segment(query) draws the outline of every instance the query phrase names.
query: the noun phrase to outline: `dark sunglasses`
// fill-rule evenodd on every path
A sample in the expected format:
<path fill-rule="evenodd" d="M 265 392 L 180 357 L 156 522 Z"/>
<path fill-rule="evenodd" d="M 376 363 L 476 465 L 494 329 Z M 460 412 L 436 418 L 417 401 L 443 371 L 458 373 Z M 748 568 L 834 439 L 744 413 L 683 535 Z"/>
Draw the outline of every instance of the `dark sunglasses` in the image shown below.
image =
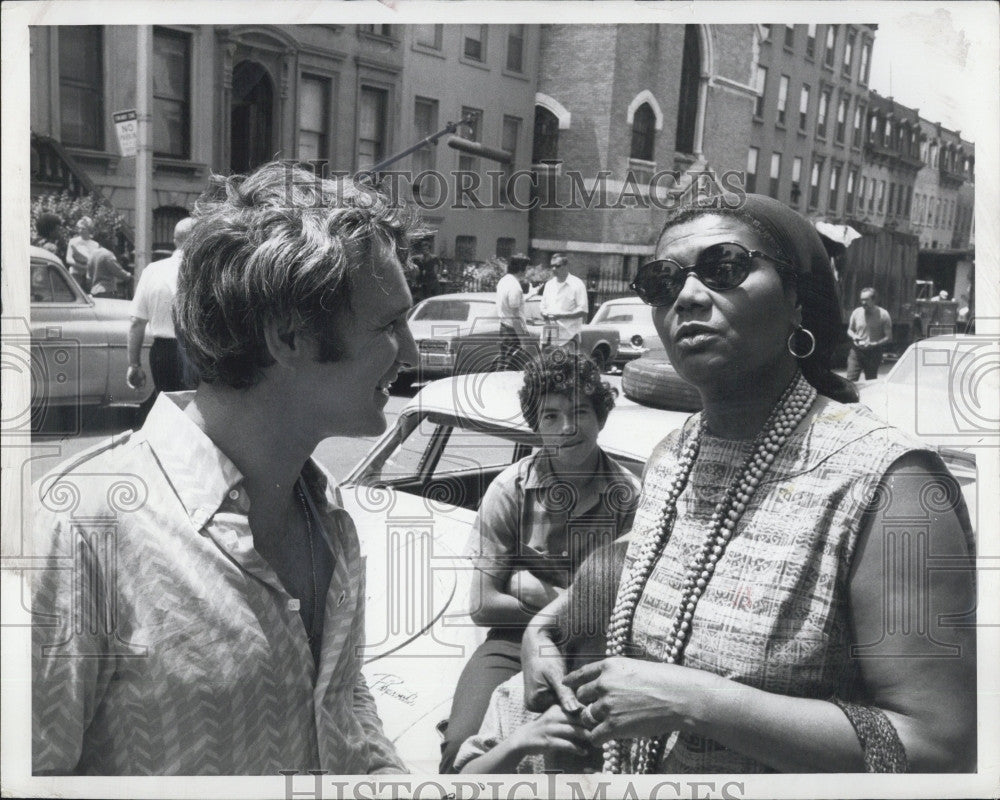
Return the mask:
<path fill-rule="evenodd" d="M 646 304 L 657 307 L 671 306 L 677 299 L 689 274 L 693 272 L 704 285 L 713 290 L 724 291 L 736 288 L 744 282 L 753 269 L 753 258 L 764 258 L 774 263 L 782 273 L 795 275 L 795 267 L 790 262 L 757 250 L 751 250 L 738 243 L 725 242 L 711 245 L 700 252 L 694 265 L 684 266 L 672 259 L 660 259 L 641 265 L 629 288 Z"/>

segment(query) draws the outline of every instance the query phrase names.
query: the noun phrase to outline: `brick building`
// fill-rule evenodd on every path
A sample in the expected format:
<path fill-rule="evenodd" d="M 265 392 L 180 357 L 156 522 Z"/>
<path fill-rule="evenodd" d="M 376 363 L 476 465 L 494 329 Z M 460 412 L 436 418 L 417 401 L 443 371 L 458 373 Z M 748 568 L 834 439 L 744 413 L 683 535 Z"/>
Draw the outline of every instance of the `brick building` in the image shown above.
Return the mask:
<path fill-rule="evenodd" d="M 717 175 L 744 168 L 754 95 L 750 82 L 752 25 L 623 25 L 542 25 L 532 157 L 539 205 L 531 210 L 531 252 L 537 264 L 554 251 L 568 251 L 572 271 L 596 287 L 598 300 L 627 293 L 627 284 L 641 259 L 649 256 L 673 192 L 690 191 L 697 176 L 710 171 Z"/>
<path fill-rule="evenodd" d="M 757 93 L 746 165 L 749 186 L 758 192 L 769 195 L 814 218 L 840 222 L 853 213 L 858 194 L 863 156 L 863 124 L 868 110 L 868 84 L 875 25 L 783 25 L 756 25 L 755 44 L 757 54 L 754 84 Z"/>
<path fill-rule="evenodd" d="M 442 185 L 426 175 L 415 188 L 426 224 L 435 231 L 435 249 L 440 255 L 468 262 L 528 250 L 528 210 L 510 203 L 505 191 L 506 175 L 529 170 L 539 51 L 539 27 L 530 25 L 415 25 L 403 27 L 404 64 L 402 82 L 404 100 L 401 115 L 401 149 L 443 128 L 446 123 L 468 116 L 476 122 L 473 132 L 463 131 L 463 136 L 512 155 L 511 164 L 500 164 L 440 145 L 421 149 L 390 169 L 407 169 L 414 178 L 431 169 L 448 175 L 457 170 L 474 172 L 483 183 L 474 194 L 488 207 L 477 210 L 471 201 L 462 203 L 466 208 L 455 208 L 455 182 L 449 177 L 446 202 L 439 204 Z M 497 179 L 495 193 L 489 171 L 505 173 Z M 527 197 L 527 181 L 523 193 Z"/>

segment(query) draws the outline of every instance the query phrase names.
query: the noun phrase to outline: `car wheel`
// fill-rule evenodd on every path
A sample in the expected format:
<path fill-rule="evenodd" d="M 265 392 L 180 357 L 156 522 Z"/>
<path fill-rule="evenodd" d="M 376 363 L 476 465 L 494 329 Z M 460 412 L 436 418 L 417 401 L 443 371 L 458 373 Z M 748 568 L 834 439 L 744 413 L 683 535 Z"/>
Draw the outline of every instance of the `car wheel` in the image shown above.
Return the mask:
<path fill-rule="evenodd" d="M 701 411 L 702 405 L 700 396 L 694 387 L 680 377 L 669 362 L 665 360 L 642 357 L 626 364 L 622 373 L 622 388 L 626 397 L 641 404 L 657 408 L 681 411 Z"/>
<path fill-rule="evenodd" d="M 599 372 L 604 373 L 608 370 L 610 359 L 610 352 L 608 348 L 602 345 L 597 347 L 591 354 L 591 358 L 598 368 Z"/>

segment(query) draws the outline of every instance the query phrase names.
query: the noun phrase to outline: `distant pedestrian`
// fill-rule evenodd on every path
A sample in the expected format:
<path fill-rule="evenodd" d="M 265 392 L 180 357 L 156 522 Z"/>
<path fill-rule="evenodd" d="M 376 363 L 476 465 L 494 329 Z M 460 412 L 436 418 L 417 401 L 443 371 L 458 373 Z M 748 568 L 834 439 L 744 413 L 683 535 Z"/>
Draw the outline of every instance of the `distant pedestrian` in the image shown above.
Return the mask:
<path fill-rule="evenodd" d="M 581 279 L 569 272 L 569 260 L 565 254 L 556 253 L 551 256 L 550 264 L 555 275 L 546 282 L 542 293 L 541 312 L 544 319 L 554 324 L 546 327 L 545 339 L 543 343 L 547 346 L 560 346 L 577 341 L 589 308 L 586 286 Z"/>
<path fill-rule="evenodd" d="M 866 380 L 875 380 L 878 376 L 878 369 L 882 361 L 883 348 L 892 341 L 892 324 L 890 315 L 885 309 L 876 305 L 876 294 L 874 288 L 864 288 L 860 294 L 861 306 L 852 311 L 847 331 L 853 343 L 848 357 L 847 380 L 857 381 L 863 370 Z"/>
<path fill-rule="evenodd" d="M 438 273 L 440 266 L 440 260 L 433 252 L 433 240 L 428 236 L 416 243 L 416 253 L 412 259 L 419 271 L 419 278 L 421 299 L 436 296 L 440 290 L 440 284 Z"/>
<path fill-rule="evenodd" d="M 526 326 L 524 304 L 525 297 L 521 282 L 529 262 L 528 258 L 518 253 L 510 257 L 506 274 L 497 283 L 497 314 L 500 320 L 500 353 L 495 367 L 498 371 L 522 368 L 524 357 L 523 343 L 530 337 Z"/>
<path fill-rule="evenodd" d="M 169 257 L 150 263 L 143 271 L 137 286 L 131 309 L 132 320 L 128 338 L 129 363 L 126 382 L 133 388 L 140 389 L 145 385 L 146 377 L 141 361 L 142 346 L 147 327 L 154 338 L 149 357 L 154 392 L 141 408 L 143 420 L 160 392 L 179 391 L 185 389 L 184 366 L 173 319 L 178 273 L 183 256 L 183 247 L 194 226 L 192 217 L 179 220 L 174 229 L 173 239 L 176 250 Z"/>
<path fill-rule="evenodd" d="M 116 256 L 109 247 L 110 242 L 105 239 L 97 241 L 98 246 L 91 255 L 87 267 L 87 278 L 90 288 L 90 293 L 95 297 L 120 298 L 124 295 L 119 288 L 119 281 L 131 281 L 132 274 L 120 266 Z"/>
<path fill-rule="evenodd" d="M 91 287 L 88 275 L 89 264 L 91 256 L 100 248 L 100 244 L 93 238 L 94 225 L 92 219 L 87 216 L 82 216 L 76 223 L 77 235 L 71 238 L 68 244 L 65 259 L 66 264 L 72 276 L 85 292 L 89 292 Z"/>

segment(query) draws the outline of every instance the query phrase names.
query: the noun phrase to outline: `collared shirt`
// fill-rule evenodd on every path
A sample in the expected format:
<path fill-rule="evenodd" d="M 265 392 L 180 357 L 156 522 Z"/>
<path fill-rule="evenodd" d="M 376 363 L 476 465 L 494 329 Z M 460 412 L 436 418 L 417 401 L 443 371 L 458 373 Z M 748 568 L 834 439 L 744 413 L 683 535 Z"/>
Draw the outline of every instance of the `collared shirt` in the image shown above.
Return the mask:
<path fill-rule="evenodd" d="M 152 336 L 160 338 L 176 338 L 172 313 L 177 290 L 177 277 L 183 254 L 179 248 L 170 257 L 150 263 L 141 274 L 132 303 L 131 316 L 148 321 L 147 329 Z"/>
<path fill-rule="evenodd" d="M 86 274 L 90 258 L 100 247 L 99 243 L 93 238 L 85 239 L 78 235 L 70 239 L 67 246 L 65 261 L 72 273 Z"/>
<path fill-rule="evenodd" d="M 541 303 L 541 313 L 546 314 L 581 312 L 587 312 L 589 308 L 586 287 L 581 279 L 570 273 L 562 283 L 555 277 L 548 280 L 544 286 Z M 579 334 L 583 326 L 583 318 L 578 317 L 557 320 L 554 324 L 554 336 L 549 343 L 557 345 L 566 343 Z"/>
<path fill-rule="evenodd" d="M 91 293 L 95 295 L 103 293 L 111 293 L 115 292 L 118 280 L 130 280 L 132 275 L 120 266 L 113 252 L 103 247 L 99 247 L 92 254 L 88 263 L 88 277 L 91 283 Z"/>
<path fill-rule="evenodd" d="M 310 461 L 301 474 L 335 565 L 325 601 L 322 647 L 317 670 L 297 606 L 267 562 L 255 550 L 248 520 L 249 502 L 239 470 L 182 410 L 192 393 L 161 394 L 142 429 L 95 449 L 39 484 L 36 530 L 48 546 L 33 587 L 33 755 L 33 772 L 123 775 L 275 774 L 280 770 L 323 769 L 339 775 L 405 771 L 378 718 L 375 704 L 361 673 L 360 649 L 364 641 L 365 564 L 353 522 L 341 506 L 338 488 L 316 464 Z"/>
<path fill-rule="evenodd" d="M 507 273 L 498 282 L 496 291 L 497 297 L 496 303 L 498 316 L 502 324 L 514 328 L 520 332 L 524 330 L 525 319 L 524 306 L 524 293 L 519 281 L 513 274 Z"/>
<path fill-rule="evenodd" d="M 635 476 L 602 451 L 593 480 L 581 490 L 554 473 L 545 450 L 540 450 L 509 467 L 491 483 L 482 500 L 470 536 L 470 546 L 477 568 L 489 574 L 502 575 L 518 569 L 527 569 L 551 585 L 564 587 L 569 584 L 577 568 L 593 550 L 618 538 L 630 530 L 639 497 L 640 484 Z"/>

